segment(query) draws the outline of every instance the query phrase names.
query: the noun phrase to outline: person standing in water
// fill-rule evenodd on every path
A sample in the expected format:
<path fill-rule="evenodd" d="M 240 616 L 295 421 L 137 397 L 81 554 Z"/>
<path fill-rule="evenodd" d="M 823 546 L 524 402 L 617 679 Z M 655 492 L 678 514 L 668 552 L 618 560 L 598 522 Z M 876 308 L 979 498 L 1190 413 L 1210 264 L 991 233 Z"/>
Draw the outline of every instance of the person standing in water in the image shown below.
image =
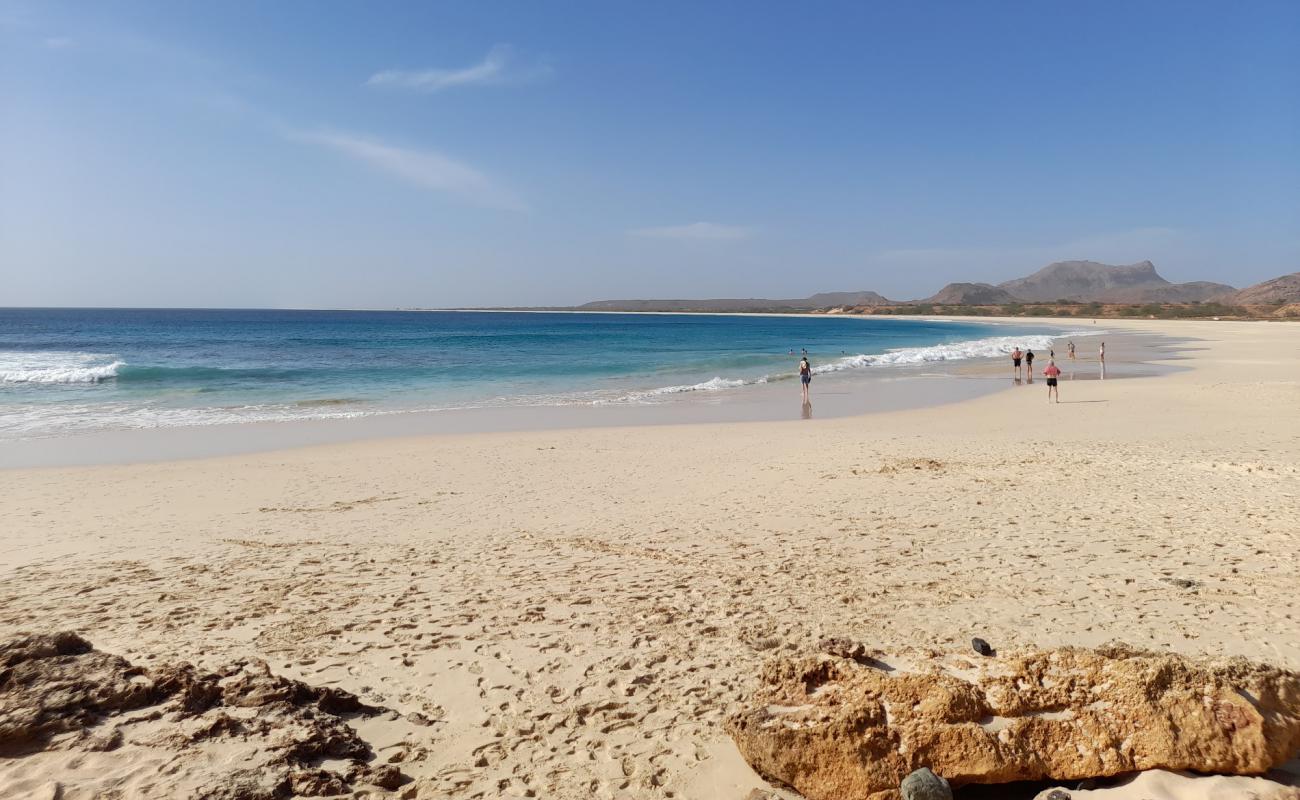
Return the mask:
<path fill-rule="evenodd" d="M 1021 362 L 1023 354 L 1017 345 L 1011 353 L 1011 358 L 1013 362 L 1013 378 L 1018 381 L 1021 377 Z"/>
<path fill-rule="evenodd" d="M 1075 346 L 1072 340 L 1067 343 L 1068 355 L 1071 361 L 1075 360 L 1076 356 L 1075 350 Z"/>
<path fill-rule="evenodd" d="M 1103 364 L 1105 361 L 1105 343 L 1101 341 L 1099 349 L 1099 359 Z"/>
<path fill-rule="evenodd" d="M 1059 404 L 1059 393 L 1058 380 L 1061 370 L 1055 364 L 1053 359 L 1049 359 L 1049 364 L 1044 370 L 1048 391 L 1048 397 L 1049 403 L 1052 402 L 1053 395 L 1055 392 L 1055 402 Z"/>
<path fill-rule="evenodd" d="M 801 383 L 802 400 L 805 405 L 810 403 L 809 390 L 812 375 L 810 363 L 805 353 L 799 363 L 799 375 Z"/>

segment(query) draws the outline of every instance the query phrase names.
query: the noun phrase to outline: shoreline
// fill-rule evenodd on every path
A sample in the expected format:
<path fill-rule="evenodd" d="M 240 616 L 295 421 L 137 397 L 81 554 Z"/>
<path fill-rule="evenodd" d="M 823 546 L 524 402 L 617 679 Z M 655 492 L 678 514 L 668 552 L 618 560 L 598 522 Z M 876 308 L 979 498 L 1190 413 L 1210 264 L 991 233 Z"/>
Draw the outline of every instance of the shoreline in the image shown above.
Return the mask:
<path fill-rule="evenodd" d="M 0 471 L 27 468 L 140 463 L 207 458 L 355 442 L 444 435 L 671 425 L 698 425 L 839 418 L 958 403 L 1008 388 L 994 359 L 979 358 L 843 370 L 816 375 L 812 409 L 801 409 L 785 381 L 684 393 L 652 403 L 490 406 L 433 410 L 400 410 L 360 413 L 355 416 L 116 429 L 0 441 Z M 1156 374 L 1163 370 L 1164 349 L 1181 341 L 1168 334 L 1114 326 L 1105 329 L 1126 358 L 1110 360 L 1112 380 Z M 1058 328 L 1062 335 L 1083 328 L 1078 320 L 1062 318 L 1034 321 L 1047 330 Z M 953 318 L 957 321 L 1024 325 L 1014 318 Z M 1084 357 L 1079 364 L 1095 363 L 1095 358 Z M 791 316 L 759 314 L 734 314 L 738 316 Z M 1083 333 L 1085 343 L 1094 334 Z M 642 312 L 652 314 L 693 312 Z"/>
<path fill-rule="evenodd" d="M 1045 403 L 1045 387 L 1023 385 L 954 404 L 827 419 L 410 436 L 172 462 L 8 470 L 0 513 L 0 637 L 24 630 L 69 630 L 141 666 L 189 660 L 201 668 L 260 658 L 278 675 L 345 690 L 421 723 L 364 729 L 380 758 L 397 757 L 418 798 L 465 794 L 742 800 L 750 790 L 770 788 L 746 766 L 720 724 L 773 656 L 811 652 L 823 636 L 845 636 L 883 650 L 914 647 L 964 653 L 977 635 L 1001 651 L 1117 643 L 1190 656 L 1237 656 L 1299 670 L 1300 494 L 1300 342 L 1275 325 L 1165 322 L 1183 342 L 1155 378 L 1063 383 L 1061 405 Z M 13 787 L 53 780 L 88 793 L 156 776 L 157 752 L 129 735 L 122 748 L 81 771 L 60 751 L 0 763 L 0 781 Z M 203 753 L 170 754 L 173 780 L 198 780 L 213 768 Z M 1215 797 L 1244 800 L 1250 793 L 1224 788 Z M 1223 787 L 1223 779 L 1194 778 L 1192 785 Z M 1118 789 L 1088 796 L 1131 798 Z"/>

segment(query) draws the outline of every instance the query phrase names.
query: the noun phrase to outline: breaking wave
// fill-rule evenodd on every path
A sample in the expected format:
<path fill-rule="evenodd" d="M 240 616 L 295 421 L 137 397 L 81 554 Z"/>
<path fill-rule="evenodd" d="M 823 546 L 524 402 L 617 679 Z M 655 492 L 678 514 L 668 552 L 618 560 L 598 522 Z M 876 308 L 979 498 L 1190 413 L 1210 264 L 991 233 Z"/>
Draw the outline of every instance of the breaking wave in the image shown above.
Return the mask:
<path fill-rule="evenodd" d="M 71 352 L 46 351 L 42 352 L 0 352 L 0 383 L 65 384 L 99 383 L 116 377 L 119 369 L 126 364 L 114 356 Z"/>

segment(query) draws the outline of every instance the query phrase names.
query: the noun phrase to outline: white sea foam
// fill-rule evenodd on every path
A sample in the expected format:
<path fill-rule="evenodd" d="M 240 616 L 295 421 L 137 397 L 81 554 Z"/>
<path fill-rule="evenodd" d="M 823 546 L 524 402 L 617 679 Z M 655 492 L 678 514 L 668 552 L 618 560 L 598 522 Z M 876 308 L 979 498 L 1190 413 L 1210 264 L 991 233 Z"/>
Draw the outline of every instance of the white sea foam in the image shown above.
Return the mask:
<path fill-rule="evenodd" d="M 824 374 L 871 367 L 908 366 L 947 361 L 998 357 L 1008 355 L 1017 347 L 1048 351 L 1056 339 L 1099 335 L 1106 331 L 1068 331 L 1057 334 L 1042 334 L 992 337 L 929 346 L 897 349 L 875 354 L 862 354 L 844 357 L 813 367 L 814 374 Z M 667 386 L 649 390 L 630 392 L 614 396 L 605 396 L 589 401 L 595 404 L 651 402 L 672 395 L 690 392 L 712 392 L 794 378 L 795 372 L 770 374 L 750 380 L 716 377 L 698 384 Z"/>
<path fill-rule="evenodd" d="M 746 381 L 738 379 L 727 379 L 720 377 L 715 377 L 710 380 L 694 384 L 660 387 L 643 393 L 650 396 L 674 394 L 701 391 L 718 391 L 723 389 L 739 387 L 745 385 Z"/>
<path fill-rule="evenodd" d="M 26 352 L 22 351 L 0 351 L 0 383 L 63 384 L 97 383 L 114 377 L 125 363 L 111 355 L 55 351 Z"/>
<path fill-rule="evenodd" d="M 896 349 L 879 354 L 865 354 L 846 357 L 814 368 L 814 373 L 827 373 L 866 367 L 915 365 L 935 362 L 994 357 L 1008 355 L 1017 347 L 1042 350 L 1048 350 L 1055 339 L 1096 335 L 1091 331 L 1077 331 L 1051 335 L 1047 334 L 993 337 L 921 347 Z"/>

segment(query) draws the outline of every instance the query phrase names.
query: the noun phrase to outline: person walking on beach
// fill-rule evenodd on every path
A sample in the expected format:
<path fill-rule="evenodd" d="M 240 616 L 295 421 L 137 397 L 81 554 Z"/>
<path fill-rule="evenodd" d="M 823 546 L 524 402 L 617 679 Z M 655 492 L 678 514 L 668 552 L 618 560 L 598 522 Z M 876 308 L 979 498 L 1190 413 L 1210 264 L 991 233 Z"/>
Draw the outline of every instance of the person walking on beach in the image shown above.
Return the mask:
<path fill-rule="evenodd" d="M 1101 341 L 1099 349 L 1099 359 L 1103 364 L 1105 361 L 1105 343 Z"/>
<path fill-rule="evenodd" d="M 1076 356 L 1075 350 L 1075 346 L 1072 340 L 1067 343 L 1068 355 L 1071 361 L 1075 360 Z"/>
<path fill-rule="evenodd" d="M 1033 377 L 1033 366 L 1034 354 L 1032 349 L 1027 349 L 1024 355 L 1025 363 L 1026 364 L 1025 371 L 1026 379 L 1028 383 L 1032 383 Z"/>
<path fill-rule="evenodd" d="M 1049 364 L 1044 370 L 1048 391 L 1048 399 L 1051 404 L 1053 395 L 1055 392 L 1055 402 L 1059 404 L 1059 393 L 1058 380 L 1061 370 L 1055 364 L 1053 359 L 1049 359 Z"/>
<path fill-rule="evenodd" d="M 810 364 L 806 355 L 804 355 L 799 364 L 799 375 L 801 383 L 802 397 L 803 404 L 810 404 L 809 389 L 812 375 Z"/>
<path fill-rule="evenodd" d="M 1023 355 L 1018 345 L 1011 353 L 1011 358 L 1013 362 L 1013 376 L 1015 380 L 1019 380 L 1021 377 L 1021 363 Z"/>

